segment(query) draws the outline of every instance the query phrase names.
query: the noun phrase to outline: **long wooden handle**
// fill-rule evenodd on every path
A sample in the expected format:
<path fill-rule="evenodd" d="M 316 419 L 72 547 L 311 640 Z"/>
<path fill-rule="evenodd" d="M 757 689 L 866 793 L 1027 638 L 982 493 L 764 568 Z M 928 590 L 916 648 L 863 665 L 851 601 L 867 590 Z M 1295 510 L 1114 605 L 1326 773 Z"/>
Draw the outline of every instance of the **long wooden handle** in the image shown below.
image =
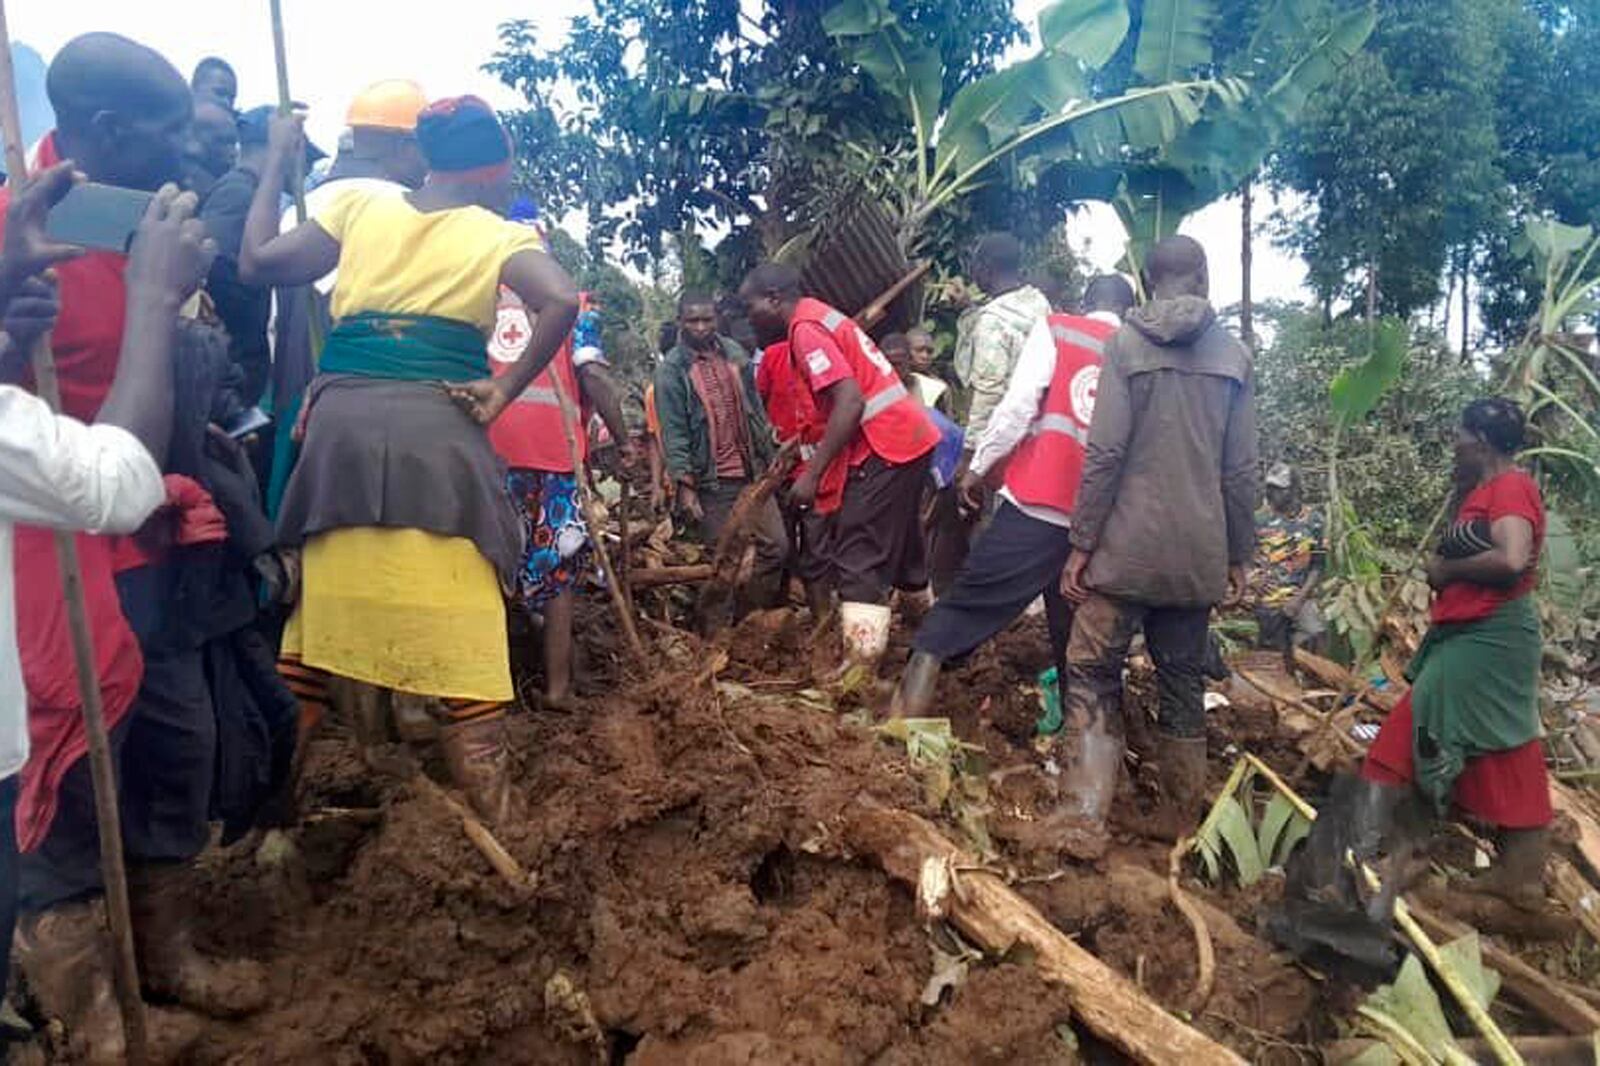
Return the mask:
<path fill-rule="evenodd" d="M 62 587 L 66 604 L 87 739 L 99 837 L 101 869 L 115 954 L 114 983 L 122 1015 L 129 1062 L 140 1066 L 148 1060 L 146 1023 L 133 940 L 115 772 L 107 733 L 77 543 L 69 532 L 57 532 L 55 537 Z M 0 130 L 5 140 L 7 171 L 14 183 L 27 177 L 27 163 L 17 103 L 16 83 L 4 0 L 0 0 Z M 53 411 L 60 411 L 59 385 L 48 335 L 37 340 L 32 355 L 36 387 Z"/>

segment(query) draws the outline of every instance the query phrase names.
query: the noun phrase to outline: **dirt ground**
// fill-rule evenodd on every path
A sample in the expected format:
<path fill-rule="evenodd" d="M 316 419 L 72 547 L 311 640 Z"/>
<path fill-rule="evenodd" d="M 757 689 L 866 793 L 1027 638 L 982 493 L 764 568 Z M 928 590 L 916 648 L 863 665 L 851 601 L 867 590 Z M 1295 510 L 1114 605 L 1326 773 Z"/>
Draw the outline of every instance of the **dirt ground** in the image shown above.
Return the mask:
<path fill-rule="evenodd" d="M 1056 1063 L 1121 1061 L 1072 1024 L 1068 998 L 1021 959 L 981 961 L 926 1005 L 936 955 L 908 892 L 843 848 L 835 831 L 845 810 L 864 795 L 938 819 L 901 749 L 807 691 L 810 634 L 801 613 L 771 614 L 737 632 L 723 656 L 689 637 L 647 628 L 657 662 L 649 677 L 612 688 L 622 669 L 611 620 L 599 599 L 580 615 L 589 697 L 568 713 L 524 711 L 511 724 L 525 809 L 496 835 L 537 882 L 517 889 L 496 876 L 461 831 L 459 819 L 406 780 L 415 767 L 446 780 L 431 750 L 393 744 L 365 757 L 349 731 L 334 722 L 311 746 L 300 826 L 266 849 L 252 842 L 208 856 L 194 902 L 206 949 L 257 957 L 271 968 L 271 1006 L 249 1020 L 212 1023 L 193 1060 L 202 1063 L 488 1063 L 769 1064 Z M 1041 620 L 1030 619 L 941 681 L 941 710 L 973 749 L 967 770 L 988 782 L 987 822 L 999 852 L 993 862 L 1059 927 L 1171 1009 L 1186 1010 L 1197 970 L 1191 929 L 1166 898 L 1167 843 L 1147 839 L 1138 827 L 1149 796 L 1135 759 L 1124 777 L 1123 818 L 1112 852 L 1095 866 L 1067 863 L 1033 827 L 1054 796 L 1047 749 L 1030 736 L 1038 709 L 1033 680 L 1049 659 Z M 1185 884 L 1206 909 L 1217 956 L 1216 993 L 1190 1022 L 1255 1063 L 1313 1062 L 1355 993 L 1307 973 L 1256 935 L 1256 920 L 1277 886 L 1214 891 L 1191 879 Z M 1290 774 L 1296 753 L 1277 749 L 1270 711 L 1242 704 L 1211 717 L 1212 786 L 1220 785 L 1237 750 L 1247 745 Z M 1150 694 L 1133 684 L 1128 712 L 1142 716 Z"/>

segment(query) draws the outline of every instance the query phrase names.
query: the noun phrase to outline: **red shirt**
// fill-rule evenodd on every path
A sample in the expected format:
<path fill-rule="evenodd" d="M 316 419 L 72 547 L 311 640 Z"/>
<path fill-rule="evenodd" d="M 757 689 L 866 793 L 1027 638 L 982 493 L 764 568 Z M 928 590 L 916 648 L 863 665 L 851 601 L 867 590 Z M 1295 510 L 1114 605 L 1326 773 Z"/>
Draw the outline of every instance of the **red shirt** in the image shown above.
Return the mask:
<path fill-rule="evenodd" d="M 1432 607 L 1432 619 L 1435 623 L 1471 621 L 1488 617 L 1503 604 L 1528 595 L 1537 581 L 1537 565 L 1546 532 L 1546 518 L 1539 489 L 1532 477 L 1520 470 L 1510 470 L 1474 488 L 1465 498 L 1456 516 L 1457 522 L 1485 519 L 1492 523 L 1500 518 L 1516 516 L 1527 519 L 1533 527 L 1533 551 L 1528 568 L 1513 587 L 1497 587 L 1462 581 L 1450 584 L 1438 592 Z"/>
<path fill-rule="evenodd" d="M 86 750 L 76 669 L 53 535 L 44 529 L 17 527 L 13 562 L 17 615 L 27 622 L 18 626 L 18 642 L 28 696 L 28 720 L 32 751 L 23 773 L 17 817 L 20 847 L 27 852 L 43 839 L 55 812 L 55 795 L 64 773 Z M 125 319 L 124 256 L 100 251 L 57 265 L 61 310 L 52 340 L 65 413 L 92 422 L 109 391 L 119 358 Z M 139 687 L 144 664 L 136 638 L 122 613 L 114 579 L 113 547 L 118 538 L 79 534 L 76 538 L 82 567 L 86 603 L 108 730 L 123 719 Z M 52 134 L 41 144 L 36 165 L 43 168 L 59 161 Z M 0 189 L 0 239 L 3 234 L 10 189 Z"/>

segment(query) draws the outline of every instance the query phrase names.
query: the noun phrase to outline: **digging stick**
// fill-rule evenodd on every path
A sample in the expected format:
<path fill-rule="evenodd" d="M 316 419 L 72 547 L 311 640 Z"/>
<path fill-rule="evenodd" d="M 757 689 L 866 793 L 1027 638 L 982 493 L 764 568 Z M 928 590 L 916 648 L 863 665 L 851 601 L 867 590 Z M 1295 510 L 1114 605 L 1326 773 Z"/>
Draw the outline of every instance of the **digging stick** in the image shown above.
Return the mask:
<path fill-rule="evenodd" d="M 610 594 L 632 654 L 641 668 L 648 666 L 648 659 L 625 594 L 612 567 L 609 554 L 602 537 L 599 516 L 583 478 L 584 464 L 579 450 L 577 433 L 584 431 L 574 404 L 559 376 L 553 373 L 549 375 L 562 412 L 562 429 L 573 465 L 579 500 Z"/>
<path fill-rule="evenodd" d="M 114 983 L 122 1015 L 129 1061 L 137 1066 L 147 1061 L 147 1030 L 134 947 L 114 764 L 109 743 L 76 541 L 70 532 L 58 531 L 55 537 L 63 594 L 65 598 L 88 746 L 100 848 L 100 864 L 115 955 Z M 7 172 L 18 182 L 27 176 L 27 166 L 17 102 L 15 77 L 4 0 L 0 0 L 0 128 L 5 140 Z M 60 412 L 61 400 L 49 335 L 38 339 L 31 356 L 38 390 L 53 411 Z"/>
<path fill-rule="evenodd" d="M 270 0 L 270 13 L 272 28 L 278 97 L 278 114 L 286 116 L 292 112 L 293 106 L 289 85 L 285 38 L 281 9 L 281 0 Z M 313 362 L 319 356 L 323 342 L 321 321 L 318 316 L 314 295 L 314 287 L 306 286 L 301 289 L 300 296 L 303 301 Z M 309 217 L 305 198 L 303 152 L 302 156 L 291 169 L 289 176 L 289 190 L 295 206 L 297 223 L 304 224 Z"/>
<path fill-rule="evenodd" d="M 621 541 L 621 577 L 624 599 L 629 609 L 630 617 L 633 613 L 632 580 L 632 549 L 629 513 L 631 502 L 631 481 L 625 472 L 621 479 L 621 488 L 619 522 L 619 530 Z"/>

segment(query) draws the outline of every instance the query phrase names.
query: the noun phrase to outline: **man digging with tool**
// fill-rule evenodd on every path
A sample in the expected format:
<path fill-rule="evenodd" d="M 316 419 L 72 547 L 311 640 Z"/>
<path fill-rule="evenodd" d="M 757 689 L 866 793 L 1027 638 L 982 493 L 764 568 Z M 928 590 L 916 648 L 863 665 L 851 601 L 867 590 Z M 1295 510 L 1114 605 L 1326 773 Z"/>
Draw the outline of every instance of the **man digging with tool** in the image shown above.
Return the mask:
<path fill-rule="evenodd" d="M 823 436 L 789 495 L 794 505 L 807 509 L 815 502 L 824 473 L 837 456 L 846 455 L 849 471 L 831 540 L 831 573 L 839 596 L 847 660 L 873 668 L 885 650 L 891 618 L 888 596 L 893 588 L 916 591 L 927 586 L 926 553 L 919 522 L 920 504 L 939 430 L 866 333 L 849 317 L 820 301 L 802 296 L 799 272 L 783 264 L 767 263 L 753 270 L 740 289 L 752 325 L 765 345 L 787 340 L 794 385 L 805 390 L 827 422 Z"/>

